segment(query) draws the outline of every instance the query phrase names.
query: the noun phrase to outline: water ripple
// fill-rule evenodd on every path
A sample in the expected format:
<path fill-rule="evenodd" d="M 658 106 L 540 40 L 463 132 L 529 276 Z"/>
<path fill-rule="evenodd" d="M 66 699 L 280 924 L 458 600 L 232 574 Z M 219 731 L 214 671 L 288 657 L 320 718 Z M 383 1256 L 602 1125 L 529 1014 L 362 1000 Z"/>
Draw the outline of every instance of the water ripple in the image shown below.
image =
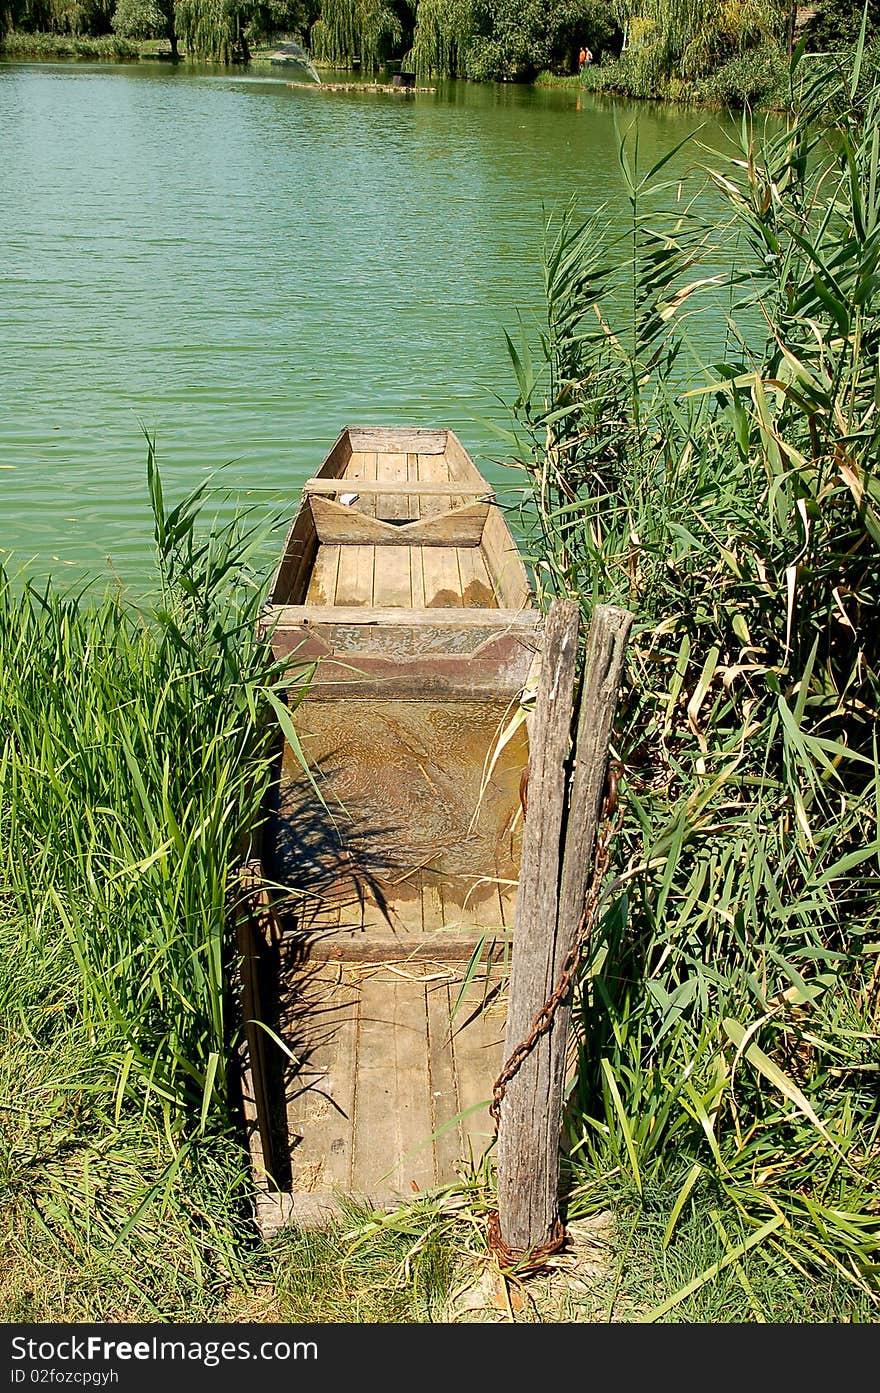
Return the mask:
<path fill-rule="evenodd" d="M 3 555 L 66 574 L 97 570 L 139 583 L 148 571 L 150 547 L 141 423 L 156 431 L 169 491 L 183 490 L 222 466 L 217 505 L 223 517 L 240 501 L 270 509 L 295 495 L 346 422 L 450 425 L 496 483 L 507 480 L 495 438 L 483 419 L 497 414 L 492 394 L 512 395 L 502 331 L 540 306 L 539 245 L 542 210 L 578 195 L 586 211 L 619 191 L 613 114 L 606 104 L 577 110 L 569 95 L 459 84 L 416 99 L 298 90 L 270 80 L 140 65 L 0 63 L 0 128 L 4 133 L 0 197 L 0 236 L 7 250 L 0 297 L 0 545 Z M 697 118 L 666 113 L 641 116 L 644 158 L 678 140 Z"/>

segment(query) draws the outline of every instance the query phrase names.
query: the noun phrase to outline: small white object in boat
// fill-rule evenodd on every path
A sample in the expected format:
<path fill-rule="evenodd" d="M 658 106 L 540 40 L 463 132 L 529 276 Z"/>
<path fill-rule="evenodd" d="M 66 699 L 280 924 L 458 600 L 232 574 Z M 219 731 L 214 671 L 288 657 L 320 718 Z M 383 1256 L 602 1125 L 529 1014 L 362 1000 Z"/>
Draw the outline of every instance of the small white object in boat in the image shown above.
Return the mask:
<path fill-rule="evenodd" d="M 344 493 L 339 495 L 339 502 L 344 505 L 349 506 L 356 502 L 359 498 L 359 494 L 355 493 Z"/>

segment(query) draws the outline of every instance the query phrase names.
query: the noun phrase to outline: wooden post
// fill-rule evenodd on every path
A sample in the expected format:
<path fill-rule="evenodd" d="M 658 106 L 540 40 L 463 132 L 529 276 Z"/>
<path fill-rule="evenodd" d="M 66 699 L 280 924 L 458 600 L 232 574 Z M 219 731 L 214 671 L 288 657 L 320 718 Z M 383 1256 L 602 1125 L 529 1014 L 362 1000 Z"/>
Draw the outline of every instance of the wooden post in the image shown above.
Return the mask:
<path fill-rule="evenodd" d="M 523 841 L 505 1043 L 506 1060 L 529 1035 L 536 1017 L 553 991 L 577 933 L 590 879 L 608 758 L 608 749 L 632 614 L 612 606 L 597 605 L 590 625 L 576 732 L 572 743 L 579 608 L 572 602 L 558 600 L 550 608 L 542 650 L 542 673 L 530 738 L 528 805 Z M 550 1241 L 559 1219 L 559 1144 L 566 1049 L 570 1017 L 570 999 L 558 1009 L 552 1025 L 540 1038 L 508 1084 L 501 1106 L 498 1145 L 498 1209 L 502 1240 L 514 1252 L 525 1253 Z M 569 771 L 574 765 L 569 798 Z"/>

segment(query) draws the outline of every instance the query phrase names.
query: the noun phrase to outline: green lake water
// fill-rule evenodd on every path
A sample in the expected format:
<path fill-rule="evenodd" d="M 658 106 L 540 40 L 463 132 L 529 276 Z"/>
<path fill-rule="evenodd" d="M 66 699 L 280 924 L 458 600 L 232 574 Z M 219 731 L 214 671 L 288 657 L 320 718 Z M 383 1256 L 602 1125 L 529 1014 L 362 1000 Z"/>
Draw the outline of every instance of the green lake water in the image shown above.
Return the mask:
<path fill-rule="evenodd" d="M 138 584 L 147 576 L 151 544 L 141 423 L 156 431 L 166 490 L 175 495 L 220 467 L 220 514 L 241 503 L 293 509 L 299 489 L 346 423 L 452 426 L 493 483 L 511 479 L 488 421 L 503 418 L 493 394 L 514 394 L 503 334 L 539 310 L 542 207 L 558 208 L 574 195 L 585 215 L 605 202 L 622 222 L 626 212 L 615 130 L 639 119 L 640 160 L 645 167 L 691 131 L 710 144 L 722 143 L 734 124 L 703 112 L 617 104 L 564 91 L 449 83 L 418 96 L 302 90 L 264 76 L 152 64 L 0 63 L 0 246 L 0 560 L 71 581 L 98 571 Z M 693 143 L 674 162 L 678 172 L 706 158 Z"/>

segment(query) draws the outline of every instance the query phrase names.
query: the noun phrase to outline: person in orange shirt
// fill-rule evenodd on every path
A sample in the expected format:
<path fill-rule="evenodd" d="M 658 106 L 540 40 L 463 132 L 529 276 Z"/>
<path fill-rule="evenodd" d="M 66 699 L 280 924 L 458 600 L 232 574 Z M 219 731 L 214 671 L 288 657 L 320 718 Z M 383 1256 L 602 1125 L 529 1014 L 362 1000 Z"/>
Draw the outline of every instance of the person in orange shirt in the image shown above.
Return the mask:
<path fill-rule="evenodd" d="M 592 61 L 592 52 L 585 45 L 581 47 L 579 54 L 579 69 L 583 69 L 586 64 Z"/>

